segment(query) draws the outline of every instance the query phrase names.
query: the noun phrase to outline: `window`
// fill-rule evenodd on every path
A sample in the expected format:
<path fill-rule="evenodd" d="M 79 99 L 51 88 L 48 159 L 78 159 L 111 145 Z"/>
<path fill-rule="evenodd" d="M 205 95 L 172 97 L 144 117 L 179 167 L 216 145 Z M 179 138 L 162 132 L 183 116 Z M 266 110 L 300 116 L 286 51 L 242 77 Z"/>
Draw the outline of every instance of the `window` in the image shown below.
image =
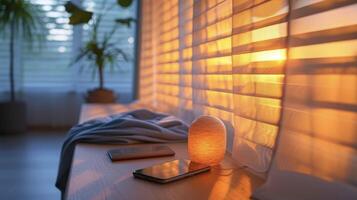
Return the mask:
<path fill-rule="evenodd" d="M 45 41 L 41 44 L 41 48 L 30 48 L 30 42 L 17 40 L 17 44 L 16 65 L 16 85 L 25 91 L 33 89 L 38 90 L 48 90 L 75 91 L 82 92 L 98 86 L 98 81 L 92 69 L 84 68 L 81 70 L 79 65 L 70 66 L 70 63 L 78 51 L 78 46 L 84 45 L 88 38 L 90 31 L 88 25 L 74 27 L 68 24 L 68 14 L 65 10 L 64 5 L 67 0 L 29 0 L 34 4 L 43 12 L 43 20 L 46 31 Z M 116 42 L 117 46 L 125 51 L 131 59 L 127 62 L 119 61 L 120 68 L 111 70 L 106 65 L 105 78 L 105 86 L 120 93 L 132 93 L 134 61 L 135 57 L 134 50 L 136 25 L 133 23 L 129 29 L 123 26 L 119 27 L 112 41 Z M 105 14 L 99 30 L 99 35 L 102 36 L 112 28 L 115 19 L 123 17 L 131 17 L 136 18 L 136 10 L 137 4 L 135 0 L 130 8 L 124 9 L 116 5 L 116 0 L 83 0 L 82 7 L 95 13 L 94 16 L 98 13 L 102 12 L 101 7 L 105 1 L 108 6 L 115 4 L 111 10 Z M 0 38 L 0 60 L 2 64 L 0 67 L 0 92 L 8 91 L 9 86 L 8 81 L 8 65 L 9 61 L 8 44 L 8 37 Z"/>
<path fill-rule="evenodd" d="M 136 27 L 134 23 L 129 28 L 125 26 L 119 26 L 111 41 L 115 43 L 117 47 L 125 51 L 130 60 L 129 62 L 123 61 L 118 61 L 118 67 L 111 69 L 108 65 L 106 68 L 104 87 L 113 88 L 120 92 L 129 93 L 133 90 L 133 77 L 135 53 L 135 31 Z M 83 2 L 83 7 L 87 10 L 93 11 L 96 14 L 104 14 L 99 27 L 99 38 L 103 38 L 106 33 L 110 32 L 116 23 L 114 19 L 130 17 L 136 18 L 136 0 L 132 6 L 126 9 L 121 8 L 116 4 L 116 0 L 87 0 Z M 92 69 L 83 69 L 82 74 L 77 82 L 79 88 L 92 88 L 98 86 L 97 76 L 94 82 L 93 79 Z M 84 25 L 81 39 L 82 44 L 89 40 L 90 36 L 90 26 Z"/>

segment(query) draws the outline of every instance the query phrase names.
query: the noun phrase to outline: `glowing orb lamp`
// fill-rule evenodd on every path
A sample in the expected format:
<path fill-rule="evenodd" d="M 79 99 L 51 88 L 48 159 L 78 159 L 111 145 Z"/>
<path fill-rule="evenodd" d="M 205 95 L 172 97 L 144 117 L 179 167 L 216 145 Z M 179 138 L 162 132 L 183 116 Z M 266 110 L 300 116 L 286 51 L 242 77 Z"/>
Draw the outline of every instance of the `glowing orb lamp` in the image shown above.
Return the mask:
<path fill-rule="evenodd" d="M 215 117 L 207 116 L 201 116 L 193 122 L 189 129 L 188 142 L 188 150 L 189 156 L 191 161 L 204 164 L 211 165 L 209 166 L 218 165 L 224 158 L 226 147 L 226 129 L 224 123 L 219 119 Z"/>

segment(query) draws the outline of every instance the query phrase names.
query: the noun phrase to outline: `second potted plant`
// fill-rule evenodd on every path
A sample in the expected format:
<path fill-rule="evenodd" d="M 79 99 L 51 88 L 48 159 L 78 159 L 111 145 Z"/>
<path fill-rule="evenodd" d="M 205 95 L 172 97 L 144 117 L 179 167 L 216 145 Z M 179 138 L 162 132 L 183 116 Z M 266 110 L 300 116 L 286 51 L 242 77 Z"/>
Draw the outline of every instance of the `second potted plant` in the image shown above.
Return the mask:
<path fill-rule="evenodd" d="M 104 34 L 104 37 L 99 37 L 99 27 L 104 15 L 108 9 L 104 13 L 98 14 L 91 24 L 91 29 L 90 38 L 81 49 L 79 53 L 72 64 L 79 63 L 83 64 L 83 60 L 85 66 L 94 68 L 98 74 L 99 86 L 88 91 L 86 97 L 86 101 L 90 103 L 113 103 L 116 101 L 117 97 L 114 91 L 104 87 L 104 71 L 107 65 L 113 67 L 117 66 L 117 62 L 120 60 L 128 61 L 128 56 L 124 51 L 116 46 L 115 42 L 111 42 L 113 37 L 120 26 L 125 26 L 130 27 L 131 23 L 136 20 L 130 17 L 128 18 L 115 19 L 115 24 L 110 31 Z M 71 13 L 70 22 L 73 25 L 87 23 L 92 17 L 92 13 L 82 9 L 70 2 L 67 2 L 66 7 L 67 12 Z M 127 0 L 120 1 L 116 2 L 122 7 L 129 7 L 133 1 Z M 107 8 L 111 9 L 112 7 Z"/>

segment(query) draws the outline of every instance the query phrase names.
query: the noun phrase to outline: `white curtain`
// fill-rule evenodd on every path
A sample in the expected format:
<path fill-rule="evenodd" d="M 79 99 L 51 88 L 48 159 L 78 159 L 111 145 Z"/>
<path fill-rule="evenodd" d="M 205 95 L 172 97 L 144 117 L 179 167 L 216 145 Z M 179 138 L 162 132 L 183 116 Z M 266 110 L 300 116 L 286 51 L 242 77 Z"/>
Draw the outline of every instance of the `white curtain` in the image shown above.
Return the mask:
<path fill-rule="evenodd" d="M 282 122 L 275 157 L 268 178 L 267 183 L 254 194 L 257 199 L 284 199 L 357 199 L 357 69 L 357 5 L 356 1 L 309 1 L 297 0 L 291 2 L 289 54 L 286 72 L 286 80 Z"/>
<path fill-rule="evenodd" d="M 233 1 L 233 27 L 232 46 L 233 50 L 232 63 L 234 106 L 234 116 L 235 134 L 233 155 L 235 159 L 248 166 L 257 172 L 261 172 L 265 173 L 268 169 L 271 159 L 277 133 L 281 110 L 281 100 L 283 93 L 284 67 L 286 56 L 286 48 L 287 22 L 286 18 L 288 10 L 287 0 L 261 1 L 247 0 Z"/>
<path fill-rule="evenodd" d="M 216 116 L 224 121 L 228 129 L 228 148 L 231 152 L 233 144 L 233 117 L 232 74 L 232 59 L 231 55 L 232 49 L 231 44 L 232 22 L 232 0 L 222 0 L 220 1 L 195 1 L 193 13 L 193 37 L 192 42 L 193 46 L 192 69 L 192 93 L 194 118 L 203 115 L 211 115 Z"/>
<path fill-rule="evenodd" d="M 138 92 L 138 97 L 143 104 L 149 105 L 153 105 L 154 101 L 154 97 L 153 93 L 154 89 L 154 78 L 153 57 L 154 59 L 153 52 L 153 47 L 152 43 L 153 33 L 153 9 L 151 5 L 153 4 L 152 0 L 147 0 L 142 3 L 141 9 L 141 14 L 140 24 L 141 22 L 140 31 L 140 40 L 139 42 L 140 46 L 139 59 L 140 66 L 140 70 L 138 70 L 139 75 Z"/>

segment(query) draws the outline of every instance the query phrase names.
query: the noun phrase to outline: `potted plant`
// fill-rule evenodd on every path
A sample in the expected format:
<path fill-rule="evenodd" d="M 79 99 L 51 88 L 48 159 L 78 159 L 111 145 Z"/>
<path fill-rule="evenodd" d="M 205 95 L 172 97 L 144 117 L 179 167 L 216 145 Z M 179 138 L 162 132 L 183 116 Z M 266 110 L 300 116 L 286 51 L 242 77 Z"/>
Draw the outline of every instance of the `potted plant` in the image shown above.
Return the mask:
<path fill-rule="evenodd" d="M 4 133 L 23 132 L 26 130 L 26 107 L 25 103 L 16 99 L 14 72 L 15 48 L 15 39 L 23 38 L 32 44 L 36 36 L 41 36 L 34 33 L 40 29 L 38 28 L 43 28 L 41 24 L 41 20 L 38 9 L 28 1 L 24 0 L 0 0 L 0 33 L 4 36 L 9 37 L 9 53 L 10 57 L 9 68 L 10 96 L 9 101 L 0 103 L 0 132 Z"/>
<path fill-rule="evenodd" d="M 105 13 L 114 7 L 112 5 L 99 14 L 94 18 L 92 18 L 93 13 L 82 9 L 71 2 L 67 2 L 65 6 L 67 12 L 71 13 L 70 20 L 70 24 L 74 25 L 79 24 L 87 23 L 92 19 L 91 27 L 90 39 L 86 41 L 84 45 L 80 50 L 73 62 L 71 64 L 79 63 L 88 67 L 90 67 L 98 73 L 99 87 L 88 91 L 86 97 L 86 101 L 90 103 L 112 103 L 116 101 L 116 96 L 114 91 L 104 87 L 104 71 L 107 65 L 113 68 L 119 65 L 116 63 L 120 60 L 128 61 L 128 57 L 124 51 L 116 46 L 117 45 L 111 40 L 120 26 L 125 26 L 130 27 L 131 23 L 136 20 L 130 17 L 128 18 L 115 19 L 115 24 L 109 32 L 105 33 L 103 37 L 99 37 L 98 31 L 99 31 L 101 22 Z M 133 0 L 118 0 L 117 4 L 124 8 L 130 6 Z M 107 4 L 104 0 L 103 7 Z"/>

